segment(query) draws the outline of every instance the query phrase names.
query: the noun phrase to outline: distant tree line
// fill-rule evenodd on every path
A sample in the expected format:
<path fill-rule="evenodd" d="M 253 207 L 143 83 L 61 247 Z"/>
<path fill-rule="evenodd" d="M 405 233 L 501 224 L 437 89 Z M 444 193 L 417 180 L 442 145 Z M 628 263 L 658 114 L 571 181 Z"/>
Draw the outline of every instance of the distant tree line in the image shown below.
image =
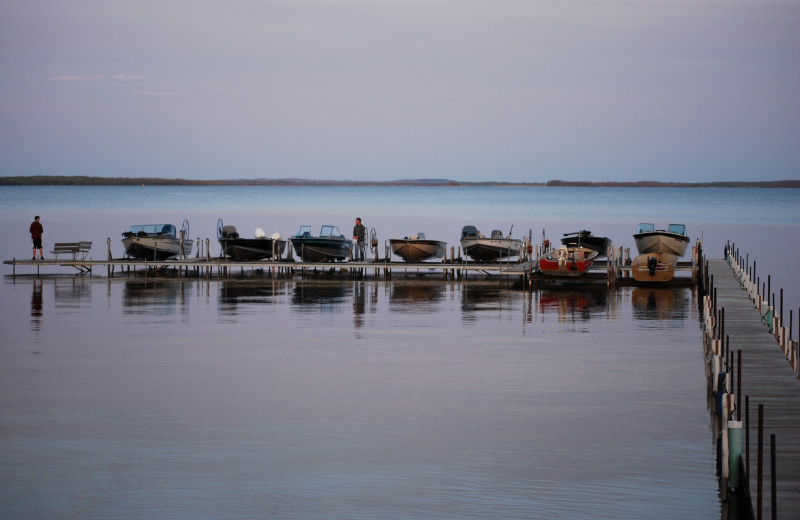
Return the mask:
<path fill-rule="evenodd" d="M 278 179 L 241 179 L 219 180 L 197 180 L 142 177 L 107 177 L 40 175 L 36 176 L 18 176 L 0 177 L 0 186 L 28 186 L 39 185 L 46 186 L 73 185 L 122 186 L 212 186 L 217 185 L 276 186 L 463 186 L 578 187 L 709 187 L 760 188 L 800 188 L 800 180 L 758 181 L 749 182 L 735 181 L 679 183 L 675 182 L 642 181 L 630 182 L 601 182 L 550 180 L 546 182 L 464 182 L 445 179 L 415 179 L 384 181 L 327 181 L 290 178 Z"/>

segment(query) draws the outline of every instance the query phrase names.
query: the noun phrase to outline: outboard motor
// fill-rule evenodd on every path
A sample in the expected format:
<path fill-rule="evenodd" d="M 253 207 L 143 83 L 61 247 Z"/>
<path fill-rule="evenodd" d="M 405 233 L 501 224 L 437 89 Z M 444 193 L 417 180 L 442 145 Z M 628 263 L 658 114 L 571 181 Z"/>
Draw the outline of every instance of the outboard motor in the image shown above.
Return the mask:
<path fill-rule="evenodd" d="M 657 267 L 658 261 L 656 257 L 648 257 L 648 259 L 647 264 L 650 275 L 653 276 L 655 275 L 656 267 Z"/>

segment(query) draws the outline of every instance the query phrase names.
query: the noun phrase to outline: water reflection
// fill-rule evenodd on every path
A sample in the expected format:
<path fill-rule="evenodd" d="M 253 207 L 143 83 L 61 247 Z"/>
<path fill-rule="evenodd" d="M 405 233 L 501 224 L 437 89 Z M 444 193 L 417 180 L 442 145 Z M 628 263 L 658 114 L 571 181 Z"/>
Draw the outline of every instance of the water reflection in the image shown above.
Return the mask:
<path fill-rule="evenodd" d="M 42 279 L 33 279 L 33 292 L 31 298 L 31 309 L 30 313 L 31 317 L 31 329 L 34 331 L 41 331 L 41 324 L 43 313 L 42 288 Z"/>
<path fill-rule="evenodd" d="M 633 290 L 631 295 L 633 315 L 634 319 L 648 321 L 670 322 L 681 321 L 685 320 L 689 311 L 689 290 L 685 289 L 655 288 L 638 288 Z"/>
<path fill-rule="evenodd" d="M 510 309 L 512 305 L 512 300 L 509 296 L 509 292 L 505 291 L 495 283 L 487 284 L 466 284 L 461 286 L 462 298 L 462 321 L 469 323 L 475 323 L 480 313 L 491 312 L 499 312 Z"/>
<path fill-rule="evenodd" d="M 423 313 L 432 311 L 444 298 L 446 288 L 444 284 L 440 283 L 413 282 L 405 283 L 401 283 L 395 282 L 390 287 L 390 293 L 389 297 L 390 309 L 395 310 L 401 310 L 407 312 Z"/>
<path fill-rule="evenodd" d="M 559 323 L 579 321 L 588 321 L 598 310 L 605 312 L 609 305 L 608 291 L 604 288 L 579 290 L 572 288 L 559 289 L 555 288 L 540 292 L 538 300 L 539 311 L 544 314 L 557 314 Z"/>
<path fill-rule="evenodd" d="M 154 281 L 138 280 L 126 280 L 123 292 L 123 306 L 125 314 L 144 314 L 160 316 L 165 315 L 171 315 L 175 313 L 176 303 L 181 292 L 182 283 L 158 280 Z"/>
<path fill-rule="evenodd" d="M 286 284 L 276 280 L 264 281 L 246 281 L 236 280 L 234 281 L 223 281 L 220 285 L 218 295 L 218 310 L 221 315 L 230 316 L 236 316 L 241 312 L 241 308 L 248 305 L 280 303 L 281 297 L 286 295 Z"/>
<path fill-rule="evenodd" d="M 54 301 L 56 309 L 65 309 L 78 308 L 84 305 L 89 306 L 91 298 L 91 282 L 84 277 L 74 277 L 65 279 L 60 278 L 56 280 L 53 285 L 54 295 Z"/>
<path fill-rule="evenodd" d="M 344 301 L 347 295 L 350 284 L 335 282 L 330 283 L 301 281 L 294 286 L 292 293 L 292 309 L 301 312 L 315 311 L 320 309 L 337 310 Z"/>

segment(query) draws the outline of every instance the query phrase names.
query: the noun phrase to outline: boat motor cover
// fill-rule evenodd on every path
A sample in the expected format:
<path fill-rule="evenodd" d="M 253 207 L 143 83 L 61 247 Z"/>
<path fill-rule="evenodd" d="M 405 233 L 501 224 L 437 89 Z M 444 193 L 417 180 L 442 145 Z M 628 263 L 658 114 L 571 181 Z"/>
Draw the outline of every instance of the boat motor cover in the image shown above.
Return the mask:
<path fill-rule="evenodd" d="M 280 233 L 277 233 L 277 232 L 270 236 L 274 240 L 280 240 L 281 238 L 281 237 Z"/>
<path fill-rule="evenodd" d="M 478 231 L 476 227 L 472 225 L 467 225 L 462 228 L 462 238 L 469 237 L 477 237 L 478 235 Z"/>
<path fill-rule="evenodd" d="M 225 225 L 222 229 L 222 236 L 225 237 L 238 238 L 238 234 L 234 225 Z"/>
<path fill-rule="evenodd" d="M 266 238 L 265 232 L 261 228 L 257 228 L 254 233 L 255 238 Z"/>

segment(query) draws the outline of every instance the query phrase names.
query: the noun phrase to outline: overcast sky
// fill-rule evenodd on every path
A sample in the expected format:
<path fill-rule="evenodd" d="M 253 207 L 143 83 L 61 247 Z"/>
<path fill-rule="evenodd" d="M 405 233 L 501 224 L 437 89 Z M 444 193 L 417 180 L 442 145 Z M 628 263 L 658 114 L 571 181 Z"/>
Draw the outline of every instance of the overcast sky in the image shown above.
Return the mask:
<path fill-rule="evenodd" d="M 466 181 L 629 180 L 698 181 L 800 179 L 800 1 L 745 0 L 481 0 L 1 0 L 0 13 L 0 176 L 50 174 L 206 179 L 241 178 L 375 179 L 444 178 Z"/>

